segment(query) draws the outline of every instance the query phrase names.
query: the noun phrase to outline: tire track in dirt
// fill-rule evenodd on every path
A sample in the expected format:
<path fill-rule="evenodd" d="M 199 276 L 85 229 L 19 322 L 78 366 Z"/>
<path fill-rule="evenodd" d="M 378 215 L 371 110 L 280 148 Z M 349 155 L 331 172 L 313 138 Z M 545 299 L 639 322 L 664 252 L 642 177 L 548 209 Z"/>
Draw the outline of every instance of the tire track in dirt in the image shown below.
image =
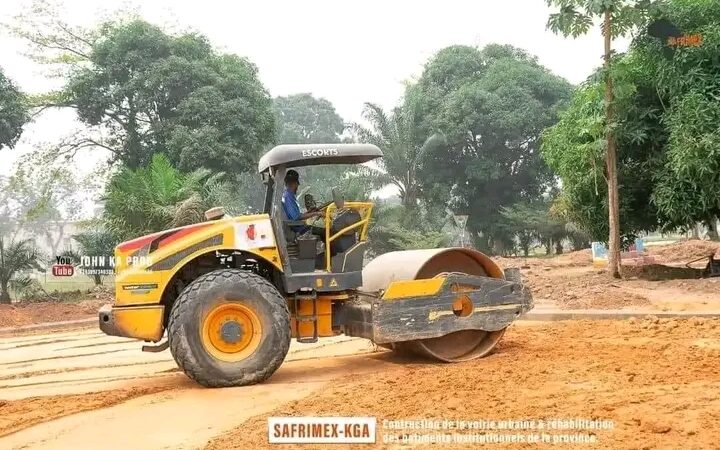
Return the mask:
<path fill-rule="evenodd" d="M 89 370 L 115 368 L 120 368 L 129 367 L 150 365 L 159 363 L 156 361 L 145 361 L 141 362 L 118 364 L 96 365 L 84 367 L 72 367 L 34 371 L 30 371 L 7 375 L 0 375 L 0 381 L 8 380 L 21 379 L 41 376 L 74 372 Z M 11 386 L 4 386 L 0 385 L 0 388 L 5 387 L 9 387 Z M 13 385 L 12 387 L 21 386 L 23 385 Z"/>
<path fill-rule="evenodd" d="M 113 390 L 88 394 L 65 395 L 49 397 L 34 397 L 12 401 L 0 401 L 0 437 L 6 436 L 36 424 L 85 411 L 108 407 L 128 400 L 137 397 L 156 393 L 173 388 L 172 384 L 159 384 L 154 386 L 147 386 Z"/>
<path fill-rule="evenodd" d="M 41 339 L 34 341 L 29 342 L 21 343 L 17 345 L 12 345 L 4 347 L 0 347 L 0 350 L 8 350 L 15 349 L 38 346 L 52 344 L 68 342 L 86 341 L 93 339 L 102 339 L 102 336 L 91 338 L 75 338 L 53 339 L 50 340 L 46 339 Z M 126 341 L 119 341 L 114 343 L 128 342 Z"/>
<path fill-rule="evenodd" d="M 326 346 L 316 353 L 306 353 L 299 359 L 287 362 L 265 383 L 246 387 L 221 389 L 207 389 L 197 386 L 181 373 L 166 374 L 164 379 L 145 380 L 145 392 L 140 388 L 134 391 L 118 390 L 73 396 L 58 396 L 43 400 L 29 399 L 13 403 L 18 413 L 8 417 L 23 418 L 22 412 L 44 404 L 65 405 L 42 417 L 5 424 L 6 429 L 15 429 L 13 433 L 0 439 L 0 448 L 28 448 L 39 449 L 62 448 L 101 448 L 105 450 L 120 449 L 194 448 L 201 447 L 210 439 L 229 430 L 248 418 L 267 412 L 287 402 L 311 395 L 341 378 L 363 375 L 381 369 L 385 365 L 366 354 L 320 358 L 321 354 L 352 354 L 372 351 L 367 341 L 349 340 Z M 110 400 L 104 399 L 110 393 Z"/>
<path fill-rule="evenodd" d="M 26 365 L 37 362 L 54 360 L 63 359 L 80 358 L 90 356 L 104 355 L 106 354 L 129 351 L 127 348 L 123 349 L 110 350 L 99 352 L 87 353 L 75 355 L 62 355 L 45 357 L 25 360 L 0 363 L 0 366 L 16 366 L 25 364 Z"/>
<path fill-rule="evenodd" d="M 63 348 L 67 350 L 71 349 L 92 348 L 105 346 L 118 345 L 124 345 L 131 341 L 122 340 L 124 341 L 110 342 L 102 342 L 90 344 L 76 345 Z M 55 351 L 60 351 L 59 349 Z"/>

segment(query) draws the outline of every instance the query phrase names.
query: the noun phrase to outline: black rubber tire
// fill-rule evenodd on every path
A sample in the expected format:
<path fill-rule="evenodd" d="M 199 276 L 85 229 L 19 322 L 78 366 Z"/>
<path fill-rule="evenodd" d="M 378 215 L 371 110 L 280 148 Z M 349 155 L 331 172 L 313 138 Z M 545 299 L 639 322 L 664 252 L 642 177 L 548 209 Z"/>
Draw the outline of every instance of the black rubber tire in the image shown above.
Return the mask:
<path fill-rule="evenodd" d="M 174 303 L 169 319 L 168 334 L 170 350 L 179 367 L 193 380 L 206 387 L 225 387 L 249 385 L 264 381 L 272 375 L 282 363 L 288 352 L 291 338 L 290 333 L 290 314 L 287 303 L 275 287 L 263 278 L 251 272 L 234 269 L 221 269 L 200 276 L 186 287 Z M 217 359 L 207 352 L 202 342 L 201 319 L 206 311 L 220 303 L 238 302 L 251 306 L 258 313 L 262 328 L 262 336 L 257 348 L 249 357 L 237 362 L 228 362 Z"/>

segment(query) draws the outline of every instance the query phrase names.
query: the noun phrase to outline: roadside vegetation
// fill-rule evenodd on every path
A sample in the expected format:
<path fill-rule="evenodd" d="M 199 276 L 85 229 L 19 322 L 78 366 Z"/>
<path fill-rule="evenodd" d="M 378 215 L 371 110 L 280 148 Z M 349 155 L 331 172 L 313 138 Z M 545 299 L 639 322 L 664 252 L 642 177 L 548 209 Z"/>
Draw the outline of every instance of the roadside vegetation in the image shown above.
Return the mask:
<path fill-rule="evenodd" d="M 331 186 L 340 186 L 348 198 L 365 199 L 391 187 L 394 195 L 379 199 L 371 234 L 373 255 L 400 249 L 466 245 L 499 256 L 554 254 L 588 247 L 591 241 L 608 241 L 610 230 L 608 185 L 617 176 L 619 238 L 624 247 L 646 232 L 695 232 L 702 223 L 711 239 L 718 239 L 717 220 L 720 213 L 719 99 L 720 93 L 720 4 L 712 0 L 626 1 L 575 1 L 566 2 L 577 14 L 570 21 L 567 8 L 550 18 L 549 29 L 568 35 L 582 35 L 608 11 L 614 21 L 613 36 L 632 33 L 632 43 L 627 53 L 616 53 L 577 87 L 550 71 L 525 50 L 496 42 L 481 48 L 457 45 L 441 49 L 428 60 L 418 78 L 408 83 L 401 101 L 389 111 L 371 102 L 364 106 L 362 123 L 350 123 L 338 115 L 331 101 L 304 92 L 272 99 L 252 60 L 219 51 L 207 37 L 195 32 L 172 33 L 131 14 L 118 13 L 93 30 L 64 24 L 50 5 L 42 1 L 7 25 L 5 30 L 26 41 L 29 54 L 61 82 L 58 90 L 28 97 L 0 72 L 0 153 L 9 151 L 21 136 L 23 124 L 51 109 L 73 110 L 81 126 L 60 140 L 40 147 L 20 161 L 12 176 L 0 180 L 0 293 L 2 301 L 30 286 L 28 274 L 50 266 L 54 257 L 68 251 L 66 242 L 49 235 L 50 228 L 86 217 L 81 206 L 84 194 L 102 206 L 69 237 L 76 254 L 108 254 L 118 242 L 159 230 L 201 221 L 206 209 L 222 204 L 231 215 L 258 212 L 264 192 L 255 168 L 260 155 L 278 143 L 371 142 L 383 148 L 385 160 L 367 167 L 308 168 L 302 172 L 303 189 L 319 197 L 329 195 Z M 702 35 L 702 45 L 671 48 L 647 31 L 649 23 L 660 18 L 669 20 L 685 33 Z M 103 155 L 105 163 L 87 179 L 77 179 L 67 163 L 90 153 Z M 35 239 L 46 239 L 52 254 L 41 255 Z M 611 136 L 617 171 L 606 163 Z M 608 82 L 613 115 L 608 116 Z M 93 277 L 94 286 L 107 282 L 101 277 Z"/>

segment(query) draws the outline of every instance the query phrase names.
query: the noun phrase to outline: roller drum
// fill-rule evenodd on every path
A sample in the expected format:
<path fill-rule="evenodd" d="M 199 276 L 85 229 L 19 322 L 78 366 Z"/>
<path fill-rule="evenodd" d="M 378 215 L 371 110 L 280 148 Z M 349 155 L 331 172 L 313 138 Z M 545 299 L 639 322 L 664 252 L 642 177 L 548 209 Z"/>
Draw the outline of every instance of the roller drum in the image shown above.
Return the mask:
<path fill-rule="evenodd" d="M 462 273 L 470 275 L 504 279 L 503 272 L 491 259 L 481 252 L 464 248 L 445 248 L 402 251 L 386 253 L 371 261 L 363 270 L 363 284 L 362 291 L 373 292 L 384 290 L 392 281 L 428 279 L 450 272 Z M 491 352 L 504 333 L 505 329 L 496 331 L 474 330 L 459 331 L 435 338 L 393 343 L 382 346 L 400 353 L 414 353 L 428 358 L 445 362 L 458 362 L 479 358 Z"/>

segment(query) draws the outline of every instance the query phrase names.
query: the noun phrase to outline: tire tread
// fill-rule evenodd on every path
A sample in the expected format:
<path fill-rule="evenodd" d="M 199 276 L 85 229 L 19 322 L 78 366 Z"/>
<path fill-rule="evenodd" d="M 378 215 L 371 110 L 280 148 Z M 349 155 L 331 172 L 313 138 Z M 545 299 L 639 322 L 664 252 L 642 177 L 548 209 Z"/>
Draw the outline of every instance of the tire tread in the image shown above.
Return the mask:
<path fill-rule="evenodd" d="M 192 302 L 202 300 L 197 298 L 202 290 L 210 288 L 220 278 L 231 279 L 235 282 L 241 282 L 253 287 L 270 303 L 273 311 L 272 323 L 277 324 L 289 320 L 290 314 L 287 303 L 275 287 L 265 279 L 252 272 L 236 269 L 220 269 L 200 276 L 186 287 L 174 303 L 171 312 L 168 323 L 168 339 L 171 352 L 177 364 L 191 379 L 206 387 L 223 387 L 240 386 L 258 383 L 267 379 L 277 370 L 282 363 L 289 349 L 290 339 L 290 327 L 273 327 L 283 333 L 280 340 L 282 347 L 275 349 L 267 365 L 245 372 L 238 378 L 219 378 L 210 375 L 194 357 L 189 344 L 185 336 L 183 324 L 186 320 L 194 320 L 190 306 Z"/>

